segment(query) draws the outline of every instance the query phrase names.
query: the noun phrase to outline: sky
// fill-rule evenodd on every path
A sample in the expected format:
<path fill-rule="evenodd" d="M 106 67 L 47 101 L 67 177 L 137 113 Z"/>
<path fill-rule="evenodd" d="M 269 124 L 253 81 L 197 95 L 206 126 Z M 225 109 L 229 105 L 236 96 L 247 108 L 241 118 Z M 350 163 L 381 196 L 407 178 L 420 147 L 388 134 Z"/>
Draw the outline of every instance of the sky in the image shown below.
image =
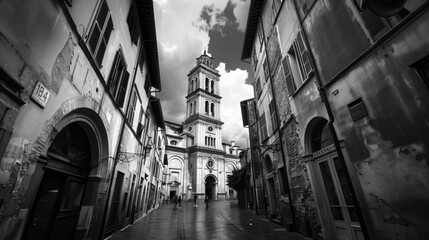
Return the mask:
<path fill-rule="evenodd" d="M 235 141 L 240 147 L 245 148 L 248 144 L 248 129 L 243 127 L 240 106 L 240 101 L 253 98 L 253 87 L 247 83 L 249 74 L 249 65 L 241 61 L 241 54 L 250 0 L 154 0 L 154 5 L 162 88 L 160 97 L 165 121 L 181 123 L 185 120 L 187 87 L 187 75 L 192 68 L 196 66 L 196 59 L 206 50 L 208 55 L 214 57 L 214 66 L 220 73 L 221 119 L 224 123 L 222 130 L 223 142 Z"/>

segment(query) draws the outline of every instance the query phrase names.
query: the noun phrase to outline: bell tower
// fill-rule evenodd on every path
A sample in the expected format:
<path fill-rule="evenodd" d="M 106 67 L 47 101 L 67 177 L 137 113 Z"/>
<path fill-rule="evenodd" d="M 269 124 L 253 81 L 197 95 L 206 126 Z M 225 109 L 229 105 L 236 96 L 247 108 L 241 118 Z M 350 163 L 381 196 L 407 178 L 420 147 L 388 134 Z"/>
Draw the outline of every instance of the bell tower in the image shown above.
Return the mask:
<path fill-rule="evenodd" d="M 220 118 L 220 108 L 221 100 L 219 88 L 219 78 L 220 76 L 217 70 L 213 68 L 213 58 L 207 55 L 205 50 L 202 55 L 196 59 L 196 66 L 188 73 L 188 93 L 186 97 L 186 119 L 183 123 L 183 131 L 188 135 L 191 140 L 188 144 L 189 147 L 192 146 L 222 150 L 222 139 L 221 132 L 223 123 Z"/>

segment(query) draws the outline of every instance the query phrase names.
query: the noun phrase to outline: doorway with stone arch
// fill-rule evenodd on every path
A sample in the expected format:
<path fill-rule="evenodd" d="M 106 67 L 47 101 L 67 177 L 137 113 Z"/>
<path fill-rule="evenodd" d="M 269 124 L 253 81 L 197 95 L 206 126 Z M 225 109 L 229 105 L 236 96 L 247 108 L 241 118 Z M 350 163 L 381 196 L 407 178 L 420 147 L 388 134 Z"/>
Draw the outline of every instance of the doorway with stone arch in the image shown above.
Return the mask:
<path fill-rule="evenodd" d="M 216 187 L 217 182 L 215 176 L 209 175 L 208 174 L 205 178 L 205 196 L 209 196 L 207 197 L 211 200 L 217 200 L 217 196 Z"/>
<path fill-rule="evenodd" d="M 306 133 L 306 149 L 312 156 L 311 161 L 309 161 L 310 171 L 313 180 L 312 183 L 316 197 L 316 201 L 324 232 L 328 239 L 359 240 L 364 240 L 354 201 L 351 194 L 352 187 L 348 185 L 345 172 L 349 171 L 343 167 L 338 156 L 329 128 L 327 119 L 317 117 L 311 121 L 308 125 Z"/>
<path fill-rule="evenodd" d="M 83 239 L 88 232 L 89 224 L 81 224 L 102 217 L 102 211 L 95 208 L 99 190 L 99 184 L 103 178 L 99 175 L 107 165 L 107 160 L 103 164 L 102 159 L 107 158 L 108 152 L 107 135 L 103 122 L 96 113 L 88 109 L 77 109 L 58 121 L 55 127 L 58 131 L 53 129 L 50 134 L 43 154 L 37 159 L 36 169 L 29 187 L 33 188 L 31 210 L 25 228 L 23 239 Z"/>

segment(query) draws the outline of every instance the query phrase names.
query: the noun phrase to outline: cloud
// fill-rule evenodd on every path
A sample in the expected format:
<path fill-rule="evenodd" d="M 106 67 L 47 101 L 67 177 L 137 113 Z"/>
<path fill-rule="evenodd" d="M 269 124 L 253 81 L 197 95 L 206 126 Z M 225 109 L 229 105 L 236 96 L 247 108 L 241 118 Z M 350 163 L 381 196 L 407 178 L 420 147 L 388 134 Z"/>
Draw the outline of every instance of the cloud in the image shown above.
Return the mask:
<path fill-rule="evenodd" d="M 247 79 L 248 75 L 247 71 L 239 69 L 228 71 L 225 68 L 225 63 L 220 63 L 217 69 L 220 75 L 220 92 L 222 97 L 221 102 L 221 118 L 224 123 L 223 128 L 223 140 L 228 141 L 235 140 L 237 144 L 243 147 L 247 147 L 248 129 L 245 129 L 242 124 L 240 102 L 253 97 L 253 87 L 245 84 L 245 80 Z"/>

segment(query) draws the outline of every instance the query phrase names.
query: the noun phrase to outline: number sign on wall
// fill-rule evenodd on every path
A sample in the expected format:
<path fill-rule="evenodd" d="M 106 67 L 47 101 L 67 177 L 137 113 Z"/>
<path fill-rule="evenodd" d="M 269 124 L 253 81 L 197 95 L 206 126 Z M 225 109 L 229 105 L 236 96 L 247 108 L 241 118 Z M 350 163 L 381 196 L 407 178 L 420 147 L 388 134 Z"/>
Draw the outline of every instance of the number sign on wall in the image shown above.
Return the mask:
<path fill-rule="evenodd" d="M 50 92 L 48 88 L 47 88 L 40 82 L 38 82 L 35 87 L 31 96 L 32 99 L 41 106 L 44 107 L 45 107 L 48 101 L 50 96 Z"/>

